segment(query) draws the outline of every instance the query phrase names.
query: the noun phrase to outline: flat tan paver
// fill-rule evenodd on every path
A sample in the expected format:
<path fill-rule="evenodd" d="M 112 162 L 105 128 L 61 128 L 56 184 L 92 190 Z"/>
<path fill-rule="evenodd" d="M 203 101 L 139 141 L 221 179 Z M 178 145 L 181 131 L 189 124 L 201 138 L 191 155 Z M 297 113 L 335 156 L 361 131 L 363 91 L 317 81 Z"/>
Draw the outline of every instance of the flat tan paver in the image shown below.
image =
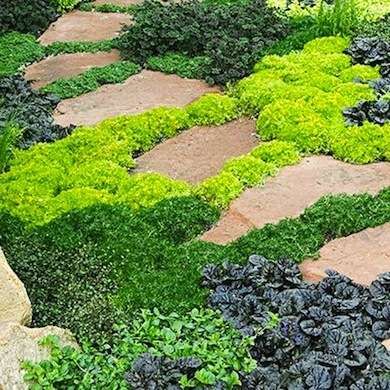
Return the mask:
<path fill-rule="evenodd" d="M 241 119 L 220 126 L 202 127 L 195 127 L 180 134 L 160 144 L 137 159 L 137 165 L 136 172 L 158 172 L 169 176 L 175 179 L 185 180 L 194 184 L 219 172 L 225 161 L 232 157 L 238 156 L 247 153 L 251 150 L 258 144 L 258 140 L 255 134 L 255 121 L 248 119 Z"/>
<path fill-rule="evenodd" d="M 105 13 L 93 12 L 73 11 L 62 16 L 56 21 L 50 25 L 48 29 L 38 40 L 45 46 L 57 41 L 97 41 L 116 37 L 124 26 L 131 24 L 131 16 L 127 14 L 117 13 Z"/>
<path fill-rule="evenodd" d="M 152 108 L 162 106 L 184 106 L 207 92 L 217 91 L 217 88 L 208 86 L 205 82 L 198 80 L 183 79 L 176 75 L 168 75 L 158 72 L 147 71 L 145 70 L 140 73 L 129 78 L 124 83 L 112 85 L 106 85 L 93 92 L 74 98 L 62 101 L 57 107 L 54 117 L 56 122 L 63 126 L 67 126 L 71 124 L 78 125 L 92 125 L 104 119 L 120 115 L 139 113 Z"/>
<path fill-rule="evenodd" d="M 325 245 L 320 251 L 320 256 L 318 260 L 306 260 L 299 266 L 305 279 L 315 282 L 319 281 L 326 276 L 325 271 L 328 269 L 333 269 L 341 273 L 346 275 L 359 284 L 368 285 L 377 278 L 379 274 L 386 272 L 390 272 L 390 223 L 374 228 L 370 228 L 347 237 L 334 240 Z"/>
<path fill-rule="evenodd" d="M 86 53 L 66 54 L 49 57 L 37 63 L 31 65 L 26 68 L 25 75 L 25 79 L 32 81 L 32 86 L 35 88 L 40 88 L 50 83 L 59 79 L 66 79 L 80 74 L 93 67 L 102 67 L 111 64 L 120 60 L 120 56 L 118 50 L 114 50 L 110 52 L 92 53 Z"/>
<path fill-rule="evenodd" d="M 228 210 L 217 225 L 203 235 L 203 240 L 224 244 L 236 239 L 254 228 L 260 228 L 269 223 L 275 223 L 287 217 L 297 217 L 308 207 L 327 194 L 346 193 L 350 194 L 368 192 L 373 194 L 378 192 L 383 188 L 390 185 L 390 163 L 379 163 L 367 165 L 353 165 L 338 161 L 328 156 L 311 156 L 303 159 L 298 165 L 287 167 L 281 170 L 277 176 L 268 180 L 263 186 L 245 190 L 241 196 L 233 202 Z"/>

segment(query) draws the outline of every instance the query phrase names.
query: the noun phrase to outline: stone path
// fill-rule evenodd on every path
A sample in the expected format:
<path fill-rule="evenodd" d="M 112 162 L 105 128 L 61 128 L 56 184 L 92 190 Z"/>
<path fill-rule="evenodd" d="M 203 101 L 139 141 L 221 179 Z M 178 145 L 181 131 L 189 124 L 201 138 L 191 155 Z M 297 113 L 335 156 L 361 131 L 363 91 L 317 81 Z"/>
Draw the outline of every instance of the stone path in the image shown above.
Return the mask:
<path fill-rule="evenodd" d="M 32 86 L 35 88 L 40 88 L 58 79 L 71 77 L 80 74 L 93 67 L 101 67 L 116 62 L 120 60 L 120 56 L 118 51 L 114 50 L 110 52 L 92 53 L 86 53 L 66 54 L 49 57 L 37 63 L 31 65 L 26 68 L 25 75 L 25 79 L 33 81 Z"/>
<path fill-rule="evenodd" d="M 136 172 L 144 172 L 151 171 L 165 174 L 175 179 L 185 180 L 194 184 L 210 176 L 217 174 L 222 167 L 225 161 L 232 157 L 246 154 L 256 146 L 258 142 L 255 133 L 255 121 L 247 119 L 240 119 L 221 126 L 207 127 L 195 127 L 182 133 L 174 138 L 169 139 L 155 147 L 154 149 L 138 158 Z"/>
<path fill-rule="evenodd" d="M 314 156 L 303 159 L 299 165 L 284 168 L 276 177 L 270 179 L 263 187 L 247 189 L 231 206 L 216 226 L 204 234 L 201 239 L 221 244 L 225 244 L 243 235 L 252 228 L 259 228 L 268 223 L 275 223 L 284 218 L 298 216 L 309 206 L 314 203 L 322 196 L 330 193 L 335 194 L 344 192 L 349 194 L 365 192 L 376 193 L 381 189 L 390 185 L 390 163 L 381 163 L 366 165 L 353 165 L 344 163 L 325 156 Z"/>
<path fill-rule="evenodd" d="M 59 19 L 50 25 L 48 29 L 38 40 L 44 45 L 47 45 L 57 41 L 96 41 L 113 38 L 118 35 L 123 26 L 131 24 L 131 18 L 129 14 L 73 11 L 60 17 Z"/>
<path fill-rule="evenodd" d="M 54 116 L 57 123 L 64 126 L 71 124 L 78 125 L 92 125 L 106 118 L 127 114 L 133 114 L 141 112 L 151 108 L 162 106 L 184 106 L 207 92 L 217 91 L 217 88 L 208 86 L 205 82 L 198 80 L 183 79 L 176 75 L 168 75 L 158 72 L 154 72 L 145 70 L 140 73 L 131 77 L 122 84 L 106 85 L 93 92 L 75 98 L 64 100 L 58 105 Z"/>
<path fill-rule="evenodd" d="M 320 251 L 320 258 L 317 260 L 306 260 L 300 266 L 302 273 L 306 279 L 317 282 L 326 276 L 325 270 L 329 269 L 333 269 L 348 276 L 356 282 L 365 285 L 369 285 L 381 273 L 390 272 L 390 223 L 375 228 L 371 228 L 344 238 L 334 240 L 325 245 Z"/>

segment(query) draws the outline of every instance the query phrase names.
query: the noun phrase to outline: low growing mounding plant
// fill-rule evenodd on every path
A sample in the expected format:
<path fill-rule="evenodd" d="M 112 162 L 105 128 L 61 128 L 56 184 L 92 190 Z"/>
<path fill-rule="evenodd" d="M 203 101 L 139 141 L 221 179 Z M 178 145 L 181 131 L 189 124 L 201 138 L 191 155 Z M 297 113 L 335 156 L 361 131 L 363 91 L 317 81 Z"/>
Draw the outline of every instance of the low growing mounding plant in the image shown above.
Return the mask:
<path fill-rule="evenodd" d="M 209 300 L 212 307 L 221 310 L 224 316 L 228 320 L 244 333 L 255 336 L 255 344 L 250 353 L 260 367 L 243 379 L 243 388 L 251 390 L 260 389 L 343 389 L 351 389 L 386 388 L 390 385 L 390 352 L 379 342 L 390 337 L 390 316 L 389 295 L 390 273 L 382 274 L 367 288 L 354 283 L 349 278 L 328 270 L 328 276 L 316 285 L 304 282 L 296 263 L 287 260 L 271 262 L 260 256 L 250 256 L 248 264 L 243 266 L 226 263 L 221 266 L 209 265 L 204 272 L 204 285 L 213 290 Z M 277 326 L 270 328 L 265 326 L 269 321 L 269 312 L 276 314 L 278 319 Z M 266 328 L 262 334 L 255 331 L 259 328 Z"/>
<path fill-rule="evenodd" d="M 13 0 L 11 1 L 3 1 L 0 10 L 0 34 L 9 31 L 18 31 L 24 33 L 30 33 L 37 35 L 43 32 L 48 26 L 48 25 L 58 17 L 56 7 L 51 0 Z"/>
<path fill-rule="evenodd" d="M 22 135 L 22 131 L 16 124 L 11 121 L 7 121 L 0 128 L 0 174 L 5 172 L 5 170 L 9 167 L 9 163 L 13 156 L 13 152 L 19 139 Z"/>
<path fill-rule="evenodd" d="M 43 340 L 42 345 L 48 347 L 51 352 L 51 359 L 38 363 L 27 362 L 23 365 L 27 372 L 25 379 L 31 384 L 67 389 L 75 386 L 79 389 L 101 388 L 127 389 L 126 380 L 133 389 L 157 388 L 162 389 L 173 388 L 172 389 L 215 386 L 219 382 L 230 387 L 239 384 L 239 372 L 251 372 L 256 364 L 249 354 L 249 347 L 253 341 L 252 337 L 244 336 L 235 330 L 216 313 L 208 309 L 194 310 L 181 316 L 175 314 L 163 315 L 158 311 L 143 311 L 130 324 L 117 327 L 112 350 L 102 353 L 85 345 L 81 351 L 68 347 L 61 349 L 56 338 L 50 337 Z"/>
<path fill-rule="evenodd" d="M 182 3 L 173 2 L 163 3 L 154 0 L 148 0 L 139 6 L 134 17 L 134 24 L 126 28 L 119 41 L 119 47 L 123 56 L 130 59 L 135 59 L 138 63 L 143 64 L 152 56 L 163 56 L 174 51 L 190 57 L 205 56 L 210 60 L 204 66 L 202 72 L 209 82 L 220 83 L 238 79 L 249 73 L 258 56 L 259 52 L 282 38 L 288 31 L 287 22 L 281 18 L 275 9 L 268 7 L 265 0 L 254 0 L 224 4 L 215 3 L 192 0 Z"/>
<path fill-rule="evenodd" d="M 34 36 L 27 34 L 23 34 L 16 32 L 11 32 L 1 35 L 0 36 L 0 77 L 7 76 L 14 74 L 24 65 L 35 61 L 43 57 L 44 51 L 43 47 L 39 43 Z"/>
<path fill-rule="evenodd" d="M 116 63 L 101 67 L 94 67 L 79 75 L 68 79 L 59 79 L 41 89 L 44 93 L 51 93 L 56 95 L 62 99 L 76 97 L 85 93 L 93 91 L 100 87 L 101 85 L 108 84 L 120 83 L 140 71 L 140 66 L 129 61 L 123 61 Z"/>
<path fill-rule="evenodd" d="M 206 68 L 210 62 L 210 59 L 204 56 L 200 56 L 191 58 L 179 53 L 168 53 L 161 56 L 151 57 L 147 60 L 146 67 L 149 69 L 159 71 L 170 74 L 173 73 L 185 78 L 200 79 L 204 77 L 204 68 Z"/>
<path fill-rule="evenodd" d="M 57 7 L 58 11 L 63 12 L 69 11 L 73 9 L 76 5 L 80 3 L 83 0 L 51 0 L 53 4 Z"/>
<path fill-rule="evenodd" d="M 115 37 L 114 39 L 110 39 L 98 41 L 62 41 L 54 42 L 44 47 L 45 54 L 46 56 L 53 55 L 78 53 L 88 52 L 86 53 L 108 52 L 117 47 L 117 40 Z"/>
<path fill-rule="evenodd" d="M 71 133 L 74 127 L 69 127 L 65 128 L 55 124 L 52 113 L 59 101 L 55 96 L 46 94 L 33 90 L 29 82 L 19 76 L 0 77 L 0 126 L 3 126 L 11 118 L 20 127 L 24 129 L 23 134 L 18 143 L 19 148 L 27 148 L 38 142 L 52 142 L 58 139 L 62 138 Z"/>
<path fill-rule="evenodd" d="M 307 44 L 302 52 L 294 53 L 281 57 L 273 55 L 266 57 L 255 66 L 255 73 L 237 84 L 232 90 L 231 95 L 238 99 L 238 105 L 243 111 L 253 115 L 260 113 L 257 120 L 257 128 L 260 138 L 265 141 L 276 139 L 293 143 L 301 153 L 322 153 L 331 154 L 336 158 L 355 163 L 367 163 L 388 158 L 388 149 L 389 125 L 375 126 L 365 121 L 361 127 L 346 127 L 342 112 L 345 108 L 353 106 L 362 100 L 371 100 L 376 96 L 368 84 L 369 79 L 380 77 L 378 70 L 367 65 L 351 66 L 350 58 L 342 53 L 348 46 L 348 40 L 341 38 L 331 37 L 315 39 Z"/>

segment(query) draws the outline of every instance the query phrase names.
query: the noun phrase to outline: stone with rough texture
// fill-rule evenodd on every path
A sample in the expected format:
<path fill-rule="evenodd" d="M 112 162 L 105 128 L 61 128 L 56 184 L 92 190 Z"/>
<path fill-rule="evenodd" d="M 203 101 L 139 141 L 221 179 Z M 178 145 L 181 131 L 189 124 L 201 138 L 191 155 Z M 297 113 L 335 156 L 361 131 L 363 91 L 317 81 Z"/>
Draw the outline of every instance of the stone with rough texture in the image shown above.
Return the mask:
<path fill-rule="evenodd" d="M 25 288 L 23 284 L 9 266 L 1 249 L 0 250 L 0 323 L 4 321 L 13 321 L 25 325 L 30 323 L 32 318 L 32 313 L 31 304 Z"/>
<path fill-rule="evenodd" d="M 151 171 L 165 174 L 175 179 L 185 180 L 194 184 L 210 176 L 217 174 L 222 167 L 225 161 L 232 157 L 238 156 L 247 153 L 257 145 L 258 141 L 255 135 L 255 121 L 247 119 L 241 119 L 220 126 L 208 127 L 195 127 L 180 134 L 160 144 L 137 159 L 137 165 L 136 172 L 146 172 Z"/>
<path fill-rule="evenodd" d="M 54 116 L 57 123 L 63 126 L 67 126 L 71 124 L 78 125 L 92 125 L 104 119 L 120 115 L 139 113 L 152 108 L 162 106 L 184 106 L 207 92 L 216 91 L 218 88 L 208 86 L 205 82 L 199 80 L 183 79 L 176 75 L 168 75 L 158 72 L 144 70 L 144 71 L 129 78 L 124 83 L 112 85 L 104 85 L 97 90 L 72 99 L 67 99 L 63 101 L 58 105 Z"/>
<path fill-rule="evenodd" d="M 99 41 L 116 37 L 124 26 L 131 24 L 131 19 L 130 15 L 121 13 L 107 13 L 91 12 L 73 11 L 60 17 L 58 20 L 51 24 L 44 34 L 39 38 L 40 44 L 47 45 L 57 41 Z"/>
<path fill-rule="evenodd" d="M 299 266 L 303 274 L 307 280 L 318 282 L 326 275 L 324 270 L 333 269 L 346 275 L 359 284 L 368 285 L 380 274 L 386 272 L 390 272 L 390 223 L 374 228 L 370 228 L 347 237 L 334 240 L 326 244 L 320 251 L 320 256 L 318 260 L 306 260 Z"/>
<path fill-rule="evenodd" d="M 59 337 L 61 345 L 67 345 L 77 347 L 77 343 L 69 331 L 53 326 L 49 326 L 42 328 L 28 328 L 11 322 L 0 323 L 0 389 L 5 390 L 23 390 L 29 388 L 23 379 L 25 372 L 20 366 L 21 362 L 27 360 L 37 362 L 47 359 L 49 356 L 49 351 L 45 348 L 37 344 L 43 338 L 49 335 L 55 335 Z"/>
<path fill-rule="evenodd" d="M 25 79 L 32 81 L 33 88 L 40 88 L 59 79 L 67 79 L 82 73 L 93 67 L 102 67 L 116 62 L 120 60 L 120 56 L 118 50 L 114 50 L 110 52 L 92 53 L 86 53 L 66 54 L 55 56 L 51 56 L 37 63 L 35 63 L 27 67 L 25 73 Z"/>
<path fill-rule="evenodd" d="M 390 352 L 390 339 L 388 339 L 382 342 L 384 343 L 382 343 Z"/>
<path fill-rule="evenodd" d="M 297 165 L 284 168 L 275 177 L 268 180 L 263 186 L 246 190 L 238 199 L 233 202 L 228 210 L 217 225 L 203 235 L 204 240 L 222 244 L 227 243 L 241 236 L 253 228 L 260 228 L 269 223 L 275 223 L 286 217 L 297 217 L 308 207 L 327 194 L 346 193 L 350 194 L 363 192 L 376 193 L 381 189 L 390 185 L 390 163 L 379 163 L 367 165 L 354 165 L 345 163 L 326 156 L 312 156 L 304 159 Z"/>

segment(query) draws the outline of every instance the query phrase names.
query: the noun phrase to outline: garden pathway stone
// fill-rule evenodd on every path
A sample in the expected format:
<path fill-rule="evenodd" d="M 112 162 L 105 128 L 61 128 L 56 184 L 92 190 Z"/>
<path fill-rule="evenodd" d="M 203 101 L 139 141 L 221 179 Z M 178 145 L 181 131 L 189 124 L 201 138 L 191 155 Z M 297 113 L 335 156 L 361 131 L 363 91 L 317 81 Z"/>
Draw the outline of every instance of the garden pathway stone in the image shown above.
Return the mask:
<path fill-rule="evenodd" d="M 199 80 L 183 79 L 176 75 L 168 75 L 158 72 L 144 70 L 139 74 L 132 76 L 123 83 L 112 85 L 104 85 L 95 91 L 75 98 L 64 100 L 58 105 L 54 115 L 55 121 L 62 126 L 67 126 L 71 124 L 78 125 L 92 125 L 104 119 L 120 115 L 139 113 L 152 108 L 162 106 L 184 106 L 207 92 L 217 91 L 217 88 L 208 86 L 205 82 Z"/>
<path fill-rule="evenodd" d="M 65 54 L 55 56 L 51 56 L 39 62 L 33 64 L 27 67 L 25 73 L 25 79 L 32 81 L 33 88 L 40 88 L 58 79 L 66 79 L 80 74 L 93 67 L 102 67 L 111 64 L 120 60 L 120 56 L 118 50 L 114 50 L 110 52 Z"/>
<path fill-rule="evenodd" d="M 326 276 L 325 270 L 329 269 L 333 269 L 349 277 L 359 284 L 368 285 L 377 278 L 378 275 L 385 272 L 390 272 L 390 223 L 374 228 L 370 228 L 349 236 L 331 241 L 324 246 L 320 251 L 320 256 L 318 260 L 306 260 L 300 266 L 304 278 L 310 281 L 317 282 Z"/>
<path fill-rule="evenodd" d="M 73 11 L 62 16 L 56 21 L 52 23 L 39 40 L 43 45 L 48 45 L 57 41 L 96 41 L 113 38 L 117 36 L 124 25 L 128 25 L 132 22 L 129 14 L 115 13 L 83 12 L 84 11 Z"/>
<path fill-rule="evenodd" d="M 25 372 L 20 366 L 20 363 L 25 360 L 29 360 L 34 362 L 38 362 L 49 358 L 49 351 L 44 347 L 38 345 L 38 342 L 43 338 L 49 335 L 54 335 L 59 337 L 61 346 L 67 345 L 77 347 L 77 344 L 69 331 L 53 326 L 49 326 L 42 328 L 28 328 L 11 322 L 0 323 L 0 390 L 27 390 L 28 386 L 23 379 Z"/>
<path fill-rule="evenodd" d="M 327 194 L 347 193 L 351 194 L 365 192 L 376 193 L 381 189 L 390 185 L 390 163 L 378 163 L 366 165 L 353 165 L 338 161 L 328 156 L 311 156 L 303 159 L 299 164 L 282 169 L 275 177 L 270 179 L 262 187 L 246 189 L 237 200 L 233 201 L 229 209 L 221 219 L 217 225 L 203 235 L 203 240 L 221 244 L 225 244 L 243 235 L 253 228 L 260 228 L 269 223 L 275 223 L 286 217 L 297 217 L 308 207 L 314 203 L 321 197 Z"/>
<path fill-rule="evenodd" d="M 25 325 L 30 323 L 32 318 L 32 310 L 30 301 L 25 288 L 23 284 L 7 263 L 7 262 L 5 257 L 0 247 L 0 323 L 8 321 L 13 321 Z"/>
<path fill-rule="evenodd" d="M 134 172 L 146 172 L 151 171 L 165 174 L 175 179 L 185 180 L 194 184 L 210 176 L 217 174 L 222 167 L 225 161 L 232 157 L 238 156 L 247 153 L 255 147 L 258 143 L 255 133 L 255 121 L 247 119 L 241 119 L 219 126 L 203 127 L 195 127 L 180 134 L 160 144 L 137 159 L 137 167 Z"/>

